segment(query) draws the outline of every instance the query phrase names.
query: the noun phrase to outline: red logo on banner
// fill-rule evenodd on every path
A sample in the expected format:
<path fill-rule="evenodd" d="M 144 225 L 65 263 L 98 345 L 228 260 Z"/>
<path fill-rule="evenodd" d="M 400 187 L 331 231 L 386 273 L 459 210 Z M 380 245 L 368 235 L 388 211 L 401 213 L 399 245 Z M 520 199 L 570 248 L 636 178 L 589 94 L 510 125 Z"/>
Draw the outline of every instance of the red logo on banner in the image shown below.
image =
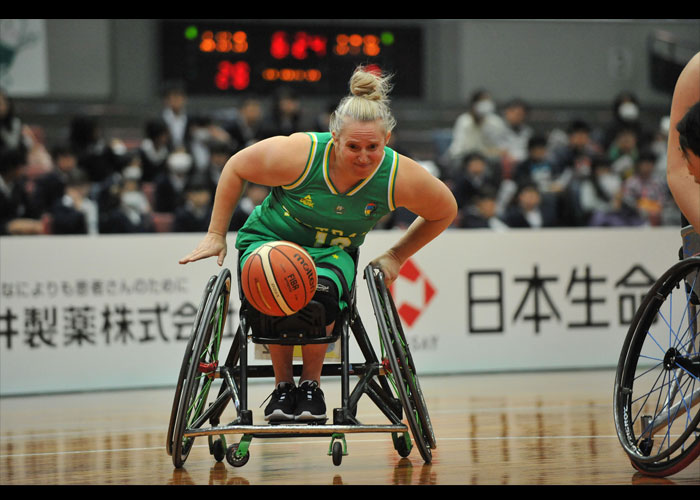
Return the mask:
<path fill-rule="evenodd" d="M 426 310 L 428 305 L 435 295 L 436 291 L 432 284 L 410 258 L 402 267 L 397 278 L 392 285 L 389 290 L 395 303 L 398 313 L 403 323 L 409 327 L 413 325 L 421 314 Z M 400 293 L 410 288 L 413 289 L 410 299 L 402 300 L 404 293 Z"/>

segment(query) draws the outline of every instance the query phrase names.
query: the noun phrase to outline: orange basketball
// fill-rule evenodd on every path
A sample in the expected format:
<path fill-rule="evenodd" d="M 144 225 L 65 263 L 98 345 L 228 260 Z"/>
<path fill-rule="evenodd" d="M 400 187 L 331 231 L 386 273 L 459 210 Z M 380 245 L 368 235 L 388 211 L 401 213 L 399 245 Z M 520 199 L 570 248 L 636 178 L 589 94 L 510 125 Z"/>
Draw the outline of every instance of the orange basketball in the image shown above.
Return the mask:
<path fill-rule="evenodd" d="M 317 276 L 315 264 L 309 254 L 300 246 L 287 241 L 277 241 L 263 244 L 251 253 L 244 265 L 241 272 L 241 286 L 245 296 L 253 307 L 264 314 L 272 316 L 288 316 L 300 310 L 308 304 L 316 291 Z"/>

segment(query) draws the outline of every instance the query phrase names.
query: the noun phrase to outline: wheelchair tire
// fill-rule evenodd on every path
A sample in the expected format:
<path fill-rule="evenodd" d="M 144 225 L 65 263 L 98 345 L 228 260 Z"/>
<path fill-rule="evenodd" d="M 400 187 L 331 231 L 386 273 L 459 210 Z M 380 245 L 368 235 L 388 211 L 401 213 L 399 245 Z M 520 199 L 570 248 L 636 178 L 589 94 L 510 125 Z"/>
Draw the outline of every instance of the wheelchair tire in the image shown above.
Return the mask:
<path fill-rule="evenodd" d="M 366 279 L 371 280 L 374 288 L 370 293 L 375 309 L 380 331 L 382 347 L 388 361 L 395 388 L 404 409 L 405 416 L 410 428 L 415 443 L 425 463 L 432 463 L 432 449 L 436 448 L 436 441 L 426 405 L 422 393 L 413 361 L 394 302 L 385 285 L 382 272 L 368 266 L 366 272 Z"/>
<path fill-rule="evenodd" d="M 624 342 L 617 367 L 613 403 L 615 424 L 618 437 L 634 468 L 645 474 L 660 477 L 676 474 L 700 455 L 700 385 L 700 339 L 697 324 L 700 307 L 696 292 L 700 290 L 700 280 L 696 277 L 700 268 L 700 258 L 694 257 L 679 262 L 673 266 L 656 281 L 643 300 L 633 319 Z"/>
<path fill-rule="evenodd" d="M 176 387 L 167 434 L 166 443 L 166 447 L 168 455 L 172 455 L 173 439 L 173 434 L 184 383 L 186 379 L 189 357 L 187 353 L 191 353 L 198 329 L 201 321 L 201 317 L 206 303 L 216 281 L 216 276 L 211 276 L 206 286 L 196 313 L 191 332 L 185 352 L 186 354 L 181 365 Z"/>
<path fill-rule="evenodd" d="M 343 456 L 343 446 L 341 441 L 335 441 L 332 446 L 332 460 L 333 464 L 337 466 L 341 465 Z"/>
<path fill-rule="evenodd" d="M 229 269 L 223 269 L 210 288 L 211 278 L 205 291 L 206 298 L 202 311 L 197 312 L 193 333 L 186 349 L 178 381 L 173 409 L 174 413 L 171 417 L 171 425 L 172 431 L 168 433 L 168 444 L 174 466 L 180 469 L 186 460 L 192 447 L 194 437 L 184 437 L 184 433 L 199 417 L 205 408 L 212 380 L 207 374 L 215 371 L 218 366 L 218 355 L 227 314 L 231 285 L 231 275 Z"/>

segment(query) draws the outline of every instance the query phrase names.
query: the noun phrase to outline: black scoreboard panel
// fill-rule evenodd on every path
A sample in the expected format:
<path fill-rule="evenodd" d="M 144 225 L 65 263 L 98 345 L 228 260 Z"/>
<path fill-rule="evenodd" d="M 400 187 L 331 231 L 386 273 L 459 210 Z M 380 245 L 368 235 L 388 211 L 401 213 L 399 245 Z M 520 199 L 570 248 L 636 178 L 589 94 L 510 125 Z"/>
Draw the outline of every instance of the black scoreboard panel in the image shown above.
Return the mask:
<path fill-rule="evenodd" d="M 181 81 L 189 94 L 202 96 L 235 95 L 248 93 L 267 94 L 282 86 L 292 87 L 301 95 L 328 96 L 345 95 L 348 91 L 348 83 L 353 70 L 359 65 L 365 65 L 394 75 L 392 97 L 422 98 L 422 72 L 423 36 L 421 27 L 393 26 L 381 27 L 323 23 L 319 21 L 267 23 L 231 20 L 220 21 L 176 20 L 162 20 L 160 24 L 161 77 L 163 81 Z"/>

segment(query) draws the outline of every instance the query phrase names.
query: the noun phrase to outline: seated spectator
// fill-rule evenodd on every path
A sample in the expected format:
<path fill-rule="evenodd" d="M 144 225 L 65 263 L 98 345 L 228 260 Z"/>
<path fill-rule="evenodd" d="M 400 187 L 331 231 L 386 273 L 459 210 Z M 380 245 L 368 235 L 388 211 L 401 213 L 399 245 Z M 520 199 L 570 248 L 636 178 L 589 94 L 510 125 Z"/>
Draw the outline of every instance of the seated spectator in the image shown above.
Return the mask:
<path fill-rule="evenodd" d="M 517 194 L 515 201 L 506 212 L 503 219 L 507 226 L 514 228 L 538 228 L 555 226 L 556 222 L 550 212 L 542 210 L 541 203 L 542 199 L 537 187 L 533 184 L 526 184 L 521 186 Z"/>
<path fill-rule="evenodd" d="M 635 165 L 635 173 L 623 183 L 622 201 L 626 206 L 635 209 L 646 225 L 656 226 L 661 225 L 664 205 L 668 196 L 668 188 L 666 184 L 653 175 L 655 166 L 655 157 L 649 153 L 642 153 Z"/>
<path fill-rule="evenodd" d="M 193 172 L 202 172 L 208 168 L 210 161 L 210 152 L 212 148 L 218 145 L 225 145 L 230 147 L 231 143 L 231 139 L 228 133 L 208 116 L 204 115 L 190 117 L 189 142 L 186 150 L 192 156 L 193 164 Z"/>
<path fill-rule="evenodd" d="M 507 224 L 497 216 L 497 198 L 496 193 L 492 189 L 486 188 L 475 195 L 472 203 L 462 208 L 459 213 L 457 227 L 470 229 L 479 228 L 486 228 L 496 230 L 503 230 L 508 228 Z"/>
<path fill-rule="evenodd" d="M 170 154 L 167 161 L 167 171 L 162 173 L 155 178 L 154 202 L 155 206 L 153 207 L 156 212 L 174 213 L 177 208 L 183 205 L 184 201 L 184 189 L 186 185 L 192 169 L 193 163 L 191 155 L 183 151 L 179 151 Z"/>
<path fill-rule="evenodd" d="M 262 139 L 280 135 L 286 136 L 296 132 L 300 132 L 303 128 L 301 122 L 302 114 L 301 109 L 301 102 L 296 92 L 290 88 L 286 87 L 280 87 L 274 94 L 272 106 L 269 112 L 265 114 L 260 124 L 259 131 L 259 138 Z"/>
<path fill-rule="evenodd" d="M 175 212 L 173 227 L 173 232 L 207 232 L 211 215 L 213 199 L 209 184 L 202 177 L 194 176 L 188 183 L 185 189 L 185 204 L 177 208 Z"/>
<path fill-rule="evenodd" d="M 548 156 L 547 139 L 543 136 L 537 135 L 530 138 L 527 145 L 527 154 L 525 159 L 516 165 L 512 178 L 519 186 L 524 184 L 535 183 L 541 192 L 547 192 L 551 190 L 557 177 L 557 172 L 552 162 Z"/>
<path fill-rule="evenodd" d="M 236 207 L 233 214 L 229 230 L 234 232 L 241 228 L 254 208 L 263 202 L 271 190 L 266 186 L 248 183 L 242 198 Z"/>
<path fill-rule="evenodd" d="M 44 226 L 39 218 L 39 214 L 34 211 L 32 202 L 25 186 L 25 180 L 23 173 L 26 168 L 26 153 L 23 148 L 9 149 L 0 149 L 0 235 L 18 235 L 41 234 L 44 230 Z"/>
<path fill-rule="evenodd" d="M 50 209 L 51 219 L 51 233 L 56 234 L 97 234 L 99 230 L 99 213 L 97 204 L 89 198 L 91 185 L 85 173 L 76 168 L 66 173 L 64 187 L 64 192 L 60 199 L 56 200 Z"/>
<path fill-rule="evenodd" d="M 58 146 L 52 152 L 52 170 L 41 175 L 35 180 L 33 199 L 36 209 L 40 213 L 46 212 L 51 210 L 55 203 L 59 202 L 65 193 L 66 182 L 71 174 L 75 171 L 79 169 L 76 156 L 69 147 Z"/>
<path fill-rule="evenodd" d="M 590 175 L 581 181 L 579 192 L 579 203 L 586 226 L 621 226 L 632 225 L 629 214 L 622 211 L 621 197 L 622 193 L 622 178 L 613 172 L 610 160 L 602 156 L 597 156 L 592 162 Z"/>
<path fill-rule="evenodd" d="M 500 176 L 496 168 L 489 164 L 485 156 L 478 153 L 472 153 L 463 159 L 460 170 L 455 173 L 452 183 L 453 187 L 453 191 L 459 207 L 471 204 L 474 200 L 474 196 L 484 189 L 497 190 L 500 184 Z"/>
<path fill-rule="evenodd" d="M 172 151 L 183 149 L 187 149 L 189 141 L 189 134 L 190 120 L 187 110 L 187 95 L 183 85 L 178 82 L 167 82 L 162 97 L 162 107 L 160 117 L 168 129 L 169 142 L 169 150 Z"/>
<path fill-rule="evenodd" d="M 137 165 L 133 165 L 126 168 L 122 173 L 122 186 L 121 199 L 122 209 L 125 213 L 135 225 L 148 225 L 145 222 L 150 216 L 152 209 L 146 195 L 142 189 L 141 170 Z"/>
<path fill-rule="evenodd" d="M 568 177 L 573 175 L 573 169 L 577 161 L 582 157 L 592 157 L 601 153 L 600 147 L 591 139 L 591 128 L 587 122 L 580 120 L 574 120 L 569 125 L 566 134 L 566 138 L 564 144 L 554 144 L 549 147 L 550 159 L 554 167 L 560 176 L 560 184 L 565 186 L 568 182 Z M 554 136 L 556 131 L 551 132 Z"/>
<path fill-rule="evenodd" d="M 517 165 L 513 174 L 513 179 L 519 188 L 533 183 L 537 187 L 541 200 L 541 209 L 549 214 L 547 220 L 555 220 L 559 218 L 555 215 L 567 202 L 566 198 L 570 183 L 574 178 L 576 160 L 572 160 L 575 164 L 562 173 L 550 158 L 547 141 L 544 136 L 537 135 L 531 138 L 528 144 L 528 155 L 526 160 Z"/>
<path fill-rule="evenodd" d="M 601 145 L 604 150 L 608 150 L 618 136 L 620 131 L 624 129 L 631 131 L 635 136 L 635 141 L 641 149 L 646 149 L 650 142 L 652 136 L 646 128 L 641 118 L 641 105 L 636 95 L 628 91 L 624 91 L 616 96 L 612 104 L 612 112 L 613 116 L 612 120 L 606 127 L 603 136 L 600 141 Z"/>
<path fill-rule="evenodd" d="M 443 162 L 448 172 L 458 168 L 463 158 L 470 153 L 480 153 L 492 161 L 499 162 L 502 152 L 498 140 L 504 135 L 506 126 L 503 120 L 496 112 L 495 105 L 489 92 L 485 90 L 479 90 L 472 95 L 467 111 L 459 115 L 453 126 L 451 143 L 446 152 L 446 156 Z"/>
<path fill-rule="evenodd" d="M 262 118 L 262 106 L 259 99 L 252 97 L 244 100 L 239 108 L 229 108 L 215 114 L 214 117 L 220 122 L 223 129 L 228 133 L 231 140 L 231 148 L 234 153 L 256 142 L 260 139 L 259 129 Z"/>
<path fill-rule="evenodd" d="M 78 164 L 87 175 L 90 181 L 96 183 L 105 181 L 113 174 L 120 171 L 125 165 L 128 160 L 127 149 L 123 142 L 117 138 L 107 141 L 103 138 L 101 129 L 96 119 L 88 116 L 81 115 L 73 118 L 70 125 L 69 144 L 77 158 Z"/>
<path fill-rule="evenodd" d="M 528 145 L 529 141 L 533 135 L 533 130 L 527 122 L 528 118 L 529 108 L 527 104 L 521 99 L 513 99 L 505 105 L 502 115 L 504 120 L 505 126 L 503 135 L 498 139 L 499 149 L 501 149 L 503 156 L 501 160 L 504 165 L 514 165 L 525 160 L 528 153 Z"/>
<path fill-rule="evenodd" d="M 608 150 L 608 156 L 612 162 L 612 171 L 624 179 L 629 177 L 634 173 L 635 165 L 639 156 L 639 151 L 637 143 L 637 134 L 630 128 L 620 128 L 615 138 Z"/>
<path fill-rule="evenodd" d="M 142 171 L 142 182 L 153 182 L 158 175 L 166 171 L 166 164 L 168 156 L 170 153 L 169 145 L 170 141 L 169 129 L 162 119 L 154 119 L 147 122 L 145 128 L 145 134 L 139 146 L 139 153 Z"/>
<path fill-rule="evenodd" d="M 113 176 L 103 186 L 98 204 L 100 213 L 99 222 L 99 232 L 103 234 L 136 233 L 155 232 L 145 196 L 139 187 L 139 181 L 130 177 L 128 173 L 124 176 Z"/>
<path fill-rule="evenodd" d="M 219 179 L 225 165 L 232 155 L 233 151 L 230 146 L 223 144 L 216 144 L 210 149 L 209 167 L 200 174 L 198 176 L 201 182 L 206 182 L 211 192 L 213 200 L 215 194 Z"/>

